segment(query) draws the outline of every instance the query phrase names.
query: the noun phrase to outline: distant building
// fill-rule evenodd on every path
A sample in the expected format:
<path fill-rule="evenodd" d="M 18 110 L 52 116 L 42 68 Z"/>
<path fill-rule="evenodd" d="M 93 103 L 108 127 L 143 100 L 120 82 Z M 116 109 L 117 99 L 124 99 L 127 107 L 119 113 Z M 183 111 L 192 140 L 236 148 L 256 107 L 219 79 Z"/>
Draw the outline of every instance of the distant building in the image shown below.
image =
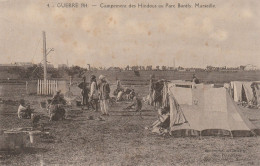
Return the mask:
<path fill-rule="evenodd" d="M 13 64 L 0 64 L 1 67 L 15 67 L 17 65 Z"/>
<path fill-rule="evenodd" d="M 27 67 L 25 68 L 32 67 L 34 64 L 31 62 L 15 62 L 14 65 L 21 67 Z"/>
<path fill-rule="evenodd" d="M 111 67 L 106 70 L 113 71 L 120 71 L 122 70 L 118 67 Z"/>
<path fill-rule="evenodd" d="M 248 71 L 253 70 L 257 70 L 257 67 L 253 65 L 249 64 L 245 66 L 244 70 Z"/>
<path fill-rule="evenodd" d="M 3 71 L 7 70 L 11 68 L 16 67 L 14 64 L 0 64 L 0 70 Z"/>
<path fill-rule="evenodd" d="M 16 63 L 6 64 L 0 64 L 0 70 L 6 70 L 16 67 L 20 67 L 25 68 L 32 67 L 34 64 L 30 62 L 14 62 Z"/>

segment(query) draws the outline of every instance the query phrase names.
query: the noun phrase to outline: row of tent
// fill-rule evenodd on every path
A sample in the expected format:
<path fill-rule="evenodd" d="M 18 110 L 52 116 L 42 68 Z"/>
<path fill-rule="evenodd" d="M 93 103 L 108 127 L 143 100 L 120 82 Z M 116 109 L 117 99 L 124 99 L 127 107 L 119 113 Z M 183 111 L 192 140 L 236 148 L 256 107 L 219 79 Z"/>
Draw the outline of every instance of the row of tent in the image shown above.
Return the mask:
<path fill-rule="evenodd" d="M 161 115 L 161 116 L 152 126 L 152 131 L 157 132 L 159 131 L 168 132 L 172 135 L 177 137 L 184 136 L 213 136 L 217 135 L 234 137 L 239 136 L 249 136 L 258 135 L 259 131 L 242 112 L 239 106 L 234 101 L 230 95 L 228 89 L 223 87 L 215 89 L 213 85 L 197 84 L 193 84 L 189 82 L 165 82 L 163 92 L 164 108 L 170 110 L 166 113 Z"/>
<path fill-rule="evenodd" d="M 230 93 L 235 102 L 244 102 L 249 104 L 250 105 L 260 105 L 260 81 L 249 82 L 235 81 L 230 82 L 232 83 L 224 84 L 224 87 L 228 88 Z"/>

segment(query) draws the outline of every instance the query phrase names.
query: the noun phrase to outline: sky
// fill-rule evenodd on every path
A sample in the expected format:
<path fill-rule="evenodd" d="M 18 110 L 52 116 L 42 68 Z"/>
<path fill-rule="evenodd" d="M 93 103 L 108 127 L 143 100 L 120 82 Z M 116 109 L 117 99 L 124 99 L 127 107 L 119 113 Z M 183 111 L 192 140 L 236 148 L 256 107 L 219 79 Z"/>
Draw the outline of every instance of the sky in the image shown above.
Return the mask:
<path fill-rule="evenodd" d="M 47 41 L 47 48 L 55 48 L 48 56 L 48 61 L 54 65 L 61 64 L 77 65 L 85 67 L 89 64 L 98 67 L 102 66 L 106 67 L 115 66 L 123 67 L 127 65 L 160 65 L 173 66 L 175 60 L 175 66 L 192 67 L 206 67 L 207 65 L 218 66 L 227 66 L 232 67 L 250 64 L 260 67 L 260 20 L 260 0 L 254 0 L 163 0 L 78 0 L 73 2 L 82 3 L 80 2 L 88 3 L 89 8 L 78 8 L 74 9 L 70 8 L 47 7 L 47 1 L 39 0 L 0 0 L 0 63 L 29 62 L 38 63 L 42 61 L 42 31 L 46 31 Z M 167 2 L 173 4 L 181 3 L 194 5 L 194 3 L 208 4 L 213 3 L 217 7 L 213 9 L 200 9 L 196 8 L 188 9 L 137 9 L 114 9 L 100 8 L 98 4 L 103 3 L 108 4 L 135 4 L 139 3 L 148 4 L 164 4 Z M 50 4 L 55 5 L 62 1 L 50 0 Z M 93 3 L 97 7 L 91 7 Z"/>

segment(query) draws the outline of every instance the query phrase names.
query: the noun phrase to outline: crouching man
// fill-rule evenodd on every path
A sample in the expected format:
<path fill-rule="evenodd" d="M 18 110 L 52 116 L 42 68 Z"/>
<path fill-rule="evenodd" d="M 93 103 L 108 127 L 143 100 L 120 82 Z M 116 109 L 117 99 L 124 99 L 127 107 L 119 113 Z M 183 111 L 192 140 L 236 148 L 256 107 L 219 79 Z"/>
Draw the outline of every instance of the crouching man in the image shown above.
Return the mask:
<path fill-rule="evenodd" d="M 31 119 L 32 109 L 31 109 L 29 104 L 25 104 L 25 101 L 26 100 L 22 99 L 20 100 L 20 104 L 18 108 L 18 118 L 23 119 Z"/>
<path fill-rule="evenodd" d="M 51 102 L 49 108 L 48 107 L 49 111 L 50 121 L 56 121 L 61 119 L 61 120 L 65 119 L 65 110 L 63 106 L 67 103 L 66 102 L 62 95 L 61 94 L 60 95 L 61 91 L 57 91 L 56 93 L 51 100 Z"/>
<path fill-rule="evenodd" d="M 49 108 L 49 113 L 50 119 L 48 120 L 53 121 L 64 120 L 65 118 L 65 110 L 62 105 L 57 104 L 55 105 L 51 105 Z"/>

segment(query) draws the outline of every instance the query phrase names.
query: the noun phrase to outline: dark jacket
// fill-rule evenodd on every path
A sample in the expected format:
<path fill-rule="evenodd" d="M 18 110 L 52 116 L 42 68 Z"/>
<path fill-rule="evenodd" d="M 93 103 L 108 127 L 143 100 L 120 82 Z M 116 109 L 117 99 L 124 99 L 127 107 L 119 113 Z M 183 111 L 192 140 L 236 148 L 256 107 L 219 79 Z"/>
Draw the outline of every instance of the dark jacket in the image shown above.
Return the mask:
<path fill-rule="evenodd" d="M 109 99 L 110 89 L 110 87 L 108 83 L 106 82 L 99 82 L 98 86 L 99 94 L 99 98 L 100 100 L 104 100 Z"/>

